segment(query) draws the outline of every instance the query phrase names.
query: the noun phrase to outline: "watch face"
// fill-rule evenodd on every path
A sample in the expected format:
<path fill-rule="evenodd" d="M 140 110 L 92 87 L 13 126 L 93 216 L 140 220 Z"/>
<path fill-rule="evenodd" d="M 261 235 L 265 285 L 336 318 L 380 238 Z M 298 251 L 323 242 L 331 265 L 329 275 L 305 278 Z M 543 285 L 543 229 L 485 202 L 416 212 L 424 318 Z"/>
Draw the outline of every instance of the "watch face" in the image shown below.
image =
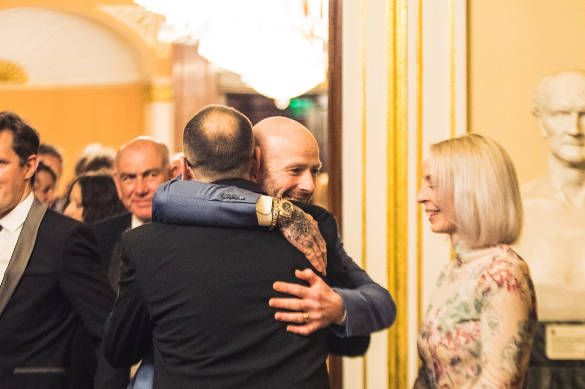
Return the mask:
<path fill-rule="evenodd" d="M 286 201 L 287 202 L 283 202 L 282 207 L 283 211 L 284 211 L 289 214 L 292 213 L 292 204 L 290 202 Z"/>

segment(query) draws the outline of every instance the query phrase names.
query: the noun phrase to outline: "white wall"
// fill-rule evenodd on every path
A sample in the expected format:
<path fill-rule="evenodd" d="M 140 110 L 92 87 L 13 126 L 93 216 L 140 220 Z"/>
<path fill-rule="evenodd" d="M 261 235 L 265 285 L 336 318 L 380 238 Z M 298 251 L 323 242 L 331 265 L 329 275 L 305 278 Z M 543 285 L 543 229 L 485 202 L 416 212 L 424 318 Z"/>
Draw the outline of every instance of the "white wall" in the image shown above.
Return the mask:
<path fill-rule="evenodd" d="M 21 66 L 28 74 L 28 85 L 41 86 L 103 85 L 130 83 L 140 81 L 142 76 L 135 53 L 135 49 L 103 26 L 72 14 L 37 8 L 13 8 L 0 11 L 0 31 L 3 37 L 0 41 L 0 56 Z"/>
<path fill-rule="evenodd" d="M 390 277 L 397 276 L 389 271 L 388 245 L 391 216 L 386 214 L 389 190 L 399 191 L 405 188 L 389 188 L 387 184 L 389 170 L 396 161 L 388 161 L 388 156 L 407 147 L 408 155 L 403 164 L 407 174 L 408 203 L 406 208 L 408 256 L 400 259 L 409 270 L 406 279 L 395 280 L 408 288 L 407 301 L 396 301 L 406 307 L 407 329 L 391 328 L 390 331 L 400 331 L 399 337 L 407 338 L 407 385 L 411 386 L 418 369 L 416 338 L 418 331 L 419 311 L 423 311 L 439 271 L 451 256 L 448 239 L 431 233 L 426 218 L 416 203 L 416 195 L 421 179 L 420 167 L 428 149 L 429 144 L 466 131 L 466 2 L 462 0 L 407 0 L 406 33 L 394 28 L 388 15 L 400 11 L 397 0 L 343 0 L 343 228 L 346 247 L 357 263 L 361 264 L 375 281 L 386 287 Z M 389 349 L 389 331 L 373 334 L 370 348 L 364 359 L 344 359 L 344 388 L 398 388 L 397 380 L 389 375 L 392 353 Z M 388 108 L 396 97 L 388 88 L 389 73 L 400 66 L 388 51 L 392 39 L 399 39 L 394 43 L 407 45 L 407 78 L 403 92 L 408 96 L 407 108 L 393 114 L 406 115 L 408 140 L 404 144 L 396 145 L 397 150 L 389 150 L 388 138 L 396 128 L 389 121 Z"/>

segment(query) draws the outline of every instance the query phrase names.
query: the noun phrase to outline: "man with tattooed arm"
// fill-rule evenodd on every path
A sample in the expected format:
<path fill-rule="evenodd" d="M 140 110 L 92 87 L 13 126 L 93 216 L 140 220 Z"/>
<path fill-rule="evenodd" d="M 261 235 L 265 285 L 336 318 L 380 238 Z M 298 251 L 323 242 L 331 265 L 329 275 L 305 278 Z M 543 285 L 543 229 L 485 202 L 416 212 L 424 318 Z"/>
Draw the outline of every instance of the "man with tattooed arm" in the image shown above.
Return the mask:
<path fill-rule="evenodd" d="M 270 117 L 256 124 L 253 129 L 256 145 L 259 149 L 259 165 L 253 167 L 251 177 L 269 196 L 262 196 L 237 188 L 190 181 L 173 180 L 160 186 L 153 200 L 153 220 L 172 223 L 248 227 L 260 225 L 278 227 L 289 241 L 307 256 L 316 270 L 326 275 L 326 263 L 327 253 L 316 222 L 289 200 L 308 204 L 315 189 L 315 180 L 321 166 L 317 141 L 309 130 L 294 120 L 282 117 Z M 388 291 L 373 281 L 345 252 L 341 239 L 338 235 L 331 254 L 340 257 L 344 272 L 342 287 L 329 287 L 318 274 L 309 269 L 296 271 L 296 277 L 307 285 L 280 281 L 274 283 L 274 290 L 293 296 L 269 299 L 270 306 L 277 309 L 274 319 L 289 323 L 287 330 L 298 334 L 307 335 L 327 326 L 339 337 L 366 335 L 390 326 L 395 318 L 395 305 Z"/>
<path fill-rule="evenodd" d="M 104 341 L 105 356 L 117 367 L 128 367 L 145 356 L 152 343 L 154 388 L 202 387 L 207 388 L 327 388 L 326 356 L 330 350 L 328 330 L 315 331 L 306 337 L 289 334 L 283 325 L 273 319 L 274 311 L 267 304 L 267 298 L 282 296 L 273 290 L 274 278 L 293 284 L 295 270 L 306 266 L 304 256 L 294 248 L 278 233 L 257 228 L 220 228 L 197 225 L 189 226 L 155 222 L 124 232 L 120 249 L 123 266 L 119 283 L 119 294 L 106 326 Z M 191 119 L 184 131 L 184 158 L 181 164 L 182 179 L 217 183 L 258 193 L 262 189 L 250 181 L 252 166 L 259 164 L 260 151 L 255 145 L 250 121 L 236 110 L 223 106 L 207 106 Z M 333 245 L 337 236 L 334 219 L 326 211 L 317 207 L 303 206 L 319 220 L 323 237 L 331 251 L 325 280 L 335 287 L 346 281 L 340 258 L 335 255 Z M 296 210 L 289 201 L 279 200 L 272 202 L 279 211 L 271 224 L 283 227 L 296 218 Z M 233 191 L 224 193 L 226 198 L 238 199 L 244 196 Z"/>

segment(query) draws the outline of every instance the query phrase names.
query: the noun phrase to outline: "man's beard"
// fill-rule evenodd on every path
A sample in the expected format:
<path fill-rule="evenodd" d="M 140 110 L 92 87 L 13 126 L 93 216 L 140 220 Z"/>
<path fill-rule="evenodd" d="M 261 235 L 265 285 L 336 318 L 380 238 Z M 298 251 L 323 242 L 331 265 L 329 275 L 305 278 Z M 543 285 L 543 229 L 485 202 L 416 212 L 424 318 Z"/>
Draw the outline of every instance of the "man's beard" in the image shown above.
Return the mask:
<path fill-rule="evenodd" d="M 288 200 L 293 200 L 302 203 L 310 203 L 313 193 L 307 193 L 309 192 L 299 190 L 294 187 L 286 191 L 281 193 L 281 191 L 276 187 L 275 183 L 271 180 L 267 178 L 261 184 L 262 189 L 270 196 L 276 197 L 280 197 L 284 198 Z"/>
<path fill-rule="evenodd" d="M 292 200 L 303 203 L 310 203 L 312 198 L 312 193 L 310 193 L 302 191 L 296 191 L 293 189 L 290 190 L 285 192 L 282 197 L 289 200 Z"/>

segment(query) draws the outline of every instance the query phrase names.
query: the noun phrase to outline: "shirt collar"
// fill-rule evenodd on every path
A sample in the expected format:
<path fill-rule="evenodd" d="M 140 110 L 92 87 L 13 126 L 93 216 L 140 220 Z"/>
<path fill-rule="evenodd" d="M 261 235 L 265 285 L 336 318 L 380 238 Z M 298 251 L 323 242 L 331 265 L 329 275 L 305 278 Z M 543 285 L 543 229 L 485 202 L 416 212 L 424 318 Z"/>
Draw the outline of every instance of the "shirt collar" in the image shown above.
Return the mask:
<path fill-rule="evenodd" d="M 234 186 L 250 191 L 263 194 L 265 193 L 257 184 L 249 180 L 238 178 L 234 178 L 230 179 L 223 179 L 217 180 L 213 182 L 214 184 L 225 185 L 229 185 Z"/>
<path fill-rule="evenodd" d="M 456 256 L 456 260 L 458 265 L 466 264 L 475 260 L 475 259 L 488 257 L 492 255 L 491 254 L 496 252 L 500 249 L 501 245 L 490 246 L 486 247 L 478 248 L 471 248 L 467 246 L 464 242 L 458 242 L 454 244 Z"/>
<path fill-rule="evenodd" d="M 130 228 L 132 229 L 142 225 L 144 222 L 142 221 L 133 214 L 132 215 L 131 224 Z"/>
<path fill-rule="evenodd" d="M 6 215 L 0 220 L 0 224 L 2 227 L 10 232 L 14 232 L 20 228 L 24 222 L 32 206 L 34 198 L 32 191 L 31 193 L 13 209 Z"/>

